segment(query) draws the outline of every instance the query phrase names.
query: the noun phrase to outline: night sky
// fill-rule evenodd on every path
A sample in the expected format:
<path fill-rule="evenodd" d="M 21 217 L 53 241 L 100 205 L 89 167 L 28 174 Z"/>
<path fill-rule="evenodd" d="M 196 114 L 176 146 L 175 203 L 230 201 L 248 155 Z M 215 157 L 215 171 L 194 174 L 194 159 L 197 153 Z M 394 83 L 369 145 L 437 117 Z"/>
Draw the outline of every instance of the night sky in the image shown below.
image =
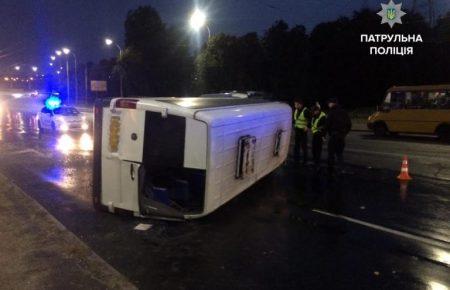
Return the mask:
<path fill-rule="evenodd" d="M 46 63 L 50 54 L 57 48 L 65 45 L 71 48 L 77 55 L 80 62 L 90 61 L 97 61 L 102 58 L 113 56 L 117 52 L 112 48 L 108 48 L 103 45 L 103 36 L 110 36 L 118 39 L 120 44 L 123 42 L 123 24 L 128 11 L 142 5 L 151 5 L 158 10 L 164 22 L 170 25 L 178 25 L 187 26 L 187 19 L 196 1 L 168 0 L 8 0 L 1 0 L 0 11 L 0 70 L 4 71 L 5 67 L 18 63 L 37 64 L 41 66 Z M 199 3 L 201 7 L 206 7 L 210 19 L 209 24 L 213 33 L 223 32 L 233 34 L 243 34 L 247 32 L 255 31 L 261 34 L 276 20 L 283 19 L 291 25 L 304 24 L 310 31 L 318 22 L 333 20 L 342 15 L 347 16 L 364 6 L 376 9 L 387 0 L 284 0 L 277 1 L 269 0 L 210 0 Z M 436 0 L 439 12 L 450 10 L 450 1 L 444 0 Z M 411 5 L 413 0 L 403 0 L 404 6 Z M 426 0 L 417 0 L 422 3 Z"/>

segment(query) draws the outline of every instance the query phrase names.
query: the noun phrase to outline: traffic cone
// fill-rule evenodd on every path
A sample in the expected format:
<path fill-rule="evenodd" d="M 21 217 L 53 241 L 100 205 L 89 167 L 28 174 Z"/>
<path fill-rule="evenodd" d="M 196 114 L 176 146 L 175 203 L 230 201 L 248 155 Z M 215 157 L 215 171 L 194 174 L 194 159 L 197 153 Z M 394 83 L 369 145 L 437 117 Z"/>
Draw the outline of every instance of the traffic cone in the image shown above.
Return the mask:
<path fill-rule="evenodd" d="M 401 170 L 400 174 L 397 178 L 401 181 L 408 181 L 413 179 L 409 176 L 408 164 L 408 160 L 407 156 L 404 156 L 401 168 Z"/>

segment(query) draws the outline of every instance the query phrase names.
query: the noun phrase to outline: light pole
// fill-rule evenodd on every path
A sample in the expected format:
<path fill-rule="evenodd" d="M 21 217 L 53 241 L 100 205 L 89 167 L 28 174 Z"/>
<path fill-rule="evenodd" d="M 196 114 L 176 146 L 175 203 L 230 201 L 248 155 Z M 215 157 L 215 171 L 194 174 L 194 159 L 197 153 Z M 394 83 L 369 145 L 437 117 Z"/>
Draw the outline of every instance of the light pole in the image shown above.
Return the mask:
<path fill-rule="evenodd" d="M 212 38 L 211 37 L 211 32 L 210 28 L 207 23 L 207 17 L 205 13 L 206 12 L 204 12 L 198 8 L 196 8 L 192 14 L 189 22 L 192 29 L 197 32 L 203 27 L 207 27 L 206 28 L 208 32 L 208 39 Z"/>
<path fill-rule="evenodd" d="M 105 38 L 105 44 L 108 46 L 110 46 L 114 44 L 118 48 L 119 52 L 119 59 L 122 59 L 123 51 L 121 47 L 111 39 L 109 38 Z M 123 97 L 123 76 L 122 69 L 121 67 L 119 72 L 120 84 L 120 96 Z"/>
<path fill-rule="evenodd" d="M 67 56 L 66 58 L 66 77 L 67 95 L 67 102 L 69 105 L 70 101 L 70 83 L 69 68 L 69 64 Z M 57 56 L 61 56 L 63 53 L 63 51 L 61 50 L 56 50 L 55 52 Z"/>
<path fill-rule="evenodd" d="M 66 55 L 67 55 L 71 54 L 74 58 L 74 63 L 75 81 L 75 104 L 79 103 L 78 102 L 78 83 L 77 62 L 77 58 L 74 52 L 67 48 L 62 48 L 63 53 Z"/>

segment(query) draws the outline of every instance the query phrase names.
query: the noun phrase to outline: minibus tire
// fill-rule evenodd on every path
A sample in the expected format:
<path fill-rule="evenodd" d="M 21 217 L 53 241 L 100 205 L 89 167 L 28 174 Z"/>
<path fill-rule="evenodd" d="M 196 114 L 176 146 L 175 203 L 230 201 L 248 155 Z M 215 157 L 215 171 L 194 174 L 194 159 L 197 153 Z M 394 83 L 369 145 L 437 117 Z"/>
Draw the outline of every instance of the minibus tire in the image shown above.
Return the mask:
<path fill-rule="evenodd" d="M 438 138 L 442 141 L 446 142 L 450 142 L 450 125 L 441 125 L 436 131 Z"/>
<path fill-rule="evenodd" d="M 385 124 L 383 123 L 375 123 L 373 129 L 374 135 L 377 137 L 385 137 L 387 135 L 388 131 L 388 130 Z"/>

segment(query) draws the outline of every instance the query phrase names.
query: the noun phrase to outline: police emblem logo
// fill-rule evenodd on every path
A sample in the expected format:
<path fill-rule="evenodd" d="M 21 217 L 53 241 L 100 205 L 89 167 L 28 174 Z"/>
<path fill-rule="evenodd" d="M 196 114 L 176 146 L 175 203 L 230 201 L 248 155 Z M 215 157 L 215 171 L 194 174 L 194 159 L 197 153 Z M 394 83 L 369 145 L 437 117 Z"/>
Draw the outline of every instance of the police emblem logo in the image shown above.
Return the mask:
<path fill-rule="evenodd" d="M 381 24 L 387 23 L 392 29 L 395 24 L 402 24 L 402 22 L 401 17 L 405 15 L 406 14 L 405 12 L 401 10 L 402 6 L 402 3 L 397 4 L 392 0 L 390 0 L 389 3 L 385 4 L 382 3 L 381 6 L 382 7 L 381 11 L 377 13 L 382 19 Z"/>

